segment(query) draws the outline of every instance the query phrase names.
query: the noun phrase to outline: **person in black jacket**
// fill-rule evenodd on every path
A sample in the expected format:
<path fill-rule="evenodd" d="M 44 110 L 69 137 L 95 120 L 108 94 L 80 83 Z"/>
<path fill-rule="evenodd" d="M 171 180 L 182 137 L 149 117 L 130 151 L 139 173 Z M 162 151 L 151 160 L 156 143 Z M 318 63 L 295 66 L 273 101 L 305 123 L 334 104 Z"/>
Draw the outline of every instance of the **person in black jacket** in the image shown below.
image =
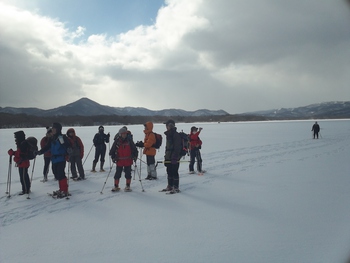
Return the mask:
<path fill-rule="evenodd" d="M 96 169 L 96 165 L 100 157 L 100 172 L 104 172 L 103 166 L 105 161 L 106 148 L 106 144 L 104 143 L 109 143 L 110 135 L 109 133 L 107 134 L 104 133 L 104 128 L 103 126 L 99 126 L 99 132 L 95 134 L 95 135 L 93 139 L 93 143 L 95 147 L 95 158 L 94 158 L 91 172 L 96 172 L 95 167 Z"/>
<path fill-rule="evenodd" d="M 175 126 L 175 122 L 173 120 L 169 120 L 163 124 L 167 125 L 166 126 L 167 131 L 163 132 L 166 136 L 166 144 L 164 160 L 164 164 L 166 168 L 168 179 L 168 184 L 166 188 L 161 191 L 168 191 L 171 193 L 176 193 L 180 192 L 179 187 L 179 161 L 181 157 L 180 155 L 182 146 L 181 138 Z"/>
<path fill-rule="evenodd" d="M 316 122 L 315 123 L 312 127 L 312 130 L 310 131 L 313 131 L 313 138 L 314 140 L 317 136 L 317 140 L 319 138 L 319 134 L 320 128 L 319 124 Z"/>

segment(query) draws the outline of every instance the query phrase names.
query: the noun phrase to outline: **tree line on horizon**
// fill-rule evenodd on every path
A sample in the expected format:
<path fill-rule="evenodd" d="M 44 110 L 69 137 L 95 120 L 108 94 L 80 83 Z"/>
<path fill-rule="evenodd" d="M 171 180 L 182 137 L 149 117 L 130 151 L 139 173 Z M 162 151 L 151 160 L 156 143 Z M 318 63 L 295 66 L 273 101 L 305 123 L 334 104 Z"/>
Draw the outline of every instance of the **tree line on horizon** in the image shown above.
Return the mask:
<path fill-rule="evenodd" d="M 65 126 L 88 126 L 111 125 L 120 125 L 143 124 L 150 120 L 154 123 L 162 123 L 169 119 L 174 119 L 175 122 L 187 123 L 204 122 L 227 122 L 250 121 L 263 121 L 268 119 L 262 116 L 227 115 L 209 116 L 168 116 L 170 117 L 162 116 L 130 116 L 108 115 L 84 116 L 54 116 L 42 117 L 24 114 L 18 114 L 0 113 L 0 128 L 27 128 L 51 126 L 53 122 L 58 122 Z"/>

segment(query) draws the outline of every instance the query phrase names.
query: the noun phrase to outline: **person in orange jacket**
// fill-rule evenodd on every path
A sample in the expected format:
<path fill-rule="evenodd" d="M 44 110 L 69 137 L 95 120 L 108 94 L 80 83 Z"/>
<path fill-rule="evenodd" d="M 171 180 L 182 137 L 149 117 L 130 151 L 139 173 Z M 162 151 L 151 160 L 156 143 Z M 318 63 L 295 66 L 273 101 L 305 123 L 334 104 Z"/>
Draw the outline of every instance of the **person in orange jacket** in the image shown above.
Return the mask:
<path fill-rule="evenodd" d="M 71 167 L 72 179 L 78 181 L 83 180 L 85 179 L 85 175 L 82 163 L 82 160 L 84 156 L 84 146 L 81 140 L 76 134 L 74 129 L 72 128 L 71 128 L 67 130 L 66 134 L 70 143 L 69 156 L 69 160 Z M 79 176 L 78 178 L 78 176 L 76 168 L 78 168 Z"/>
<path fill-rule="evenodd" d="M 19 193 L 19 195 L 29 194 L 31 186 L 28 171 L 30 164 L 28 156 L 29 147 L 25 140 L 25 133 L 22 131 L 18 131 L 14 133 L 15 141 L 17 148 L 16 152 L 12 149 L 8 149 L 8 153 L 10 156 L 14 156 L 14 161 L 19 171 L 20 180 L 22 187 L 22 192 Z"/>
<path fill-rule="evenodd" d="M 157 178 L 157 174 L 155 162 L 156 149 L 152 146 L 156 143 L 156 138 L 154 133 L 153 132 L 153 123 L 151 122 L 146 122 L 144 125 L 145 129 L 144 130 L 145 135 L 144 142 L 137 142 L 136 146 L 141 147 L 143 147 L 143 152 L 146 156 L 147 170 L 148 176 L 144 179 L 149 180 L 156 180 Z"/>

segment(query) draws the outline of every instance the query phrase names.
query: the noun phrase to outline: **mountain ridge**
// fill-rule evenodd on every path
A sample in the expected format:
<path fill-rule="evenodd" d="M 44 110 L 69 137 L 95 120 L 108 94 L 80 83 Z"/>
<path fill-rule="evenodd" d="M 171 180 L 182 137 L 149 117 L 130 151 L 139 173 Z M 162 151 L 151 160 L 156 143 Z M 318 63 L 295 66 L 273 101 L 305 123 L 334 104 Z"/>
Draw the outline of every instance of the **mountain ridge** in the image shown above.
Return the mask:
<path fill-rule="evenodd" d="M 306 106 L 293 108 L 283 108 L 261 111 L 257 111 L 246 113 L 240 115 L 249 115 L 262 116 L 267 118 L 276 119 L 297 119 L 320 118 L 350 118 L 350 101 L 333 101 L 331 102 L 326 102 L 311 104 Z"/>
<path fill-rule="evenodd" d="M 102 105 L 88 98 L 81 98 L 81 99 L 63 106 L 58 107 L 53 109 L 43 110 L 38 108 L 30 107 L 26 108 L 4 107 L 5 108 L 0 107 L 0 113 L 19 114 L 25 114 L 29 115 L 45 117 L 52 116 L 86 116 L 109 115 L 132 116 L 204 116 L 216 116 L 229 115 L 226 111 L 222 110 L 215 110 L 201 109 L 194 111 L 187 111 L 180 109 L 149 110 L 149 109 L 141 107 L 113 107 L 105 105 Z"/>

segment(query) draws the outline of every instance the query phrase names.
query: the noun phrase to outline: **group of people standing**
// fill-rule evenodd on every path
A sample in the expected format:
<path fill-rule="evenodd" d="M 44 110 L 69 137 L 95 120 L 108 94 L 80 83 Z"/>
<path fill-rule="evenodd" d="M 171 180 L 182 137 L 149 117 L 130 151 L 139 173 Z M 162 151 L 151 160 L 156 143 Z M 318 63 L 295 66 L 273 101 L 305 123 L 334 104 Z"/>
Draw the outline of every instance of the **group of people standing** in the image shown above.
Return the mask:
<path fill-rule="evenodd" d="M 76 134 L 74 128 L 69 128 L 65 134 L 62 134 L 62 125 L 59 123 L 53 123 L 52 127 L 46 127 L 46 135 L 41 139 L 40 144 L 41 149 L 35 152 L 35 156 L 44 154 L 43 182 L 47 181 L 50 162 L 52 163 L 52 171 L 59 184 L 59 190 L 53 192 L 53 196 L 60 198 L 69 196 L 68 185 L 68 179 L 65 173 L 66 162 L 69 162 L 73 180 L 78 181 L 85 179 L 85 173 L 83 168 L 84 146 L 83 142 Z M 156 140 L 152 122 L 146 122 L 144 125 L 144 132 L 145 136 L 143 142 L 134 143 L 132 134 L 125 126 L 121 128 L 114 138 L 114 141 L 109 153 L 112 160 L 116 165 L 116 171 L 114 177 L 114 186 L 112 191 L 116 192 L 120 190 L 119 184 L 122 173 L 124 170 L 126 181 L 126 185 L 123 191 L 130 191 L 132 164 L 137 161 L 138 155 L 138 151 L 137 147 L 142 148 L 142 152 L 146 155 L 147 171 L 147 180 L 157 180 L 156 162 L 155 160 L 156 150 L 155 146 Z M 183 147 L 181 139 L 173 120 L 169 120 L 164 123 L 166 127 L 165 135 L 166 139 L 164 162 L 166 169 L 168 182 L 167 187 L 162 190 L 172 193 L 179 193 L 179 177 L 180 153 Z M 23 131 L 14 132 L 17 151 L 11 149 L 7 152 L 10 156 L 14 156 L 14 160 L 19 169 L 19 173 L 23 191 L 19 194 L 28 194 L 30 191 L 30 181 L 28 173 L 28 169 L 30 164 L 27 156 L 28 150 L 25 142 L 25 135 Z M 104 134 L 104 126 L 99 126 L 98 130 L 93 139 L 93 144 L 95 147 L 95 157 L 92 164 L 92 168 L 91 172 L 96 172 L 96 165 L 100 159 L 100 171 L 104 172 L 105 155 L 107 150 L 106 143 L 110 143 L 110 134 Z M 198 172 L 203 172 L 202 167 L 202 161 L 200 153 L 202 142 L 199 137 L 202 128 L 192 127 L 189 135 L 190 141 L 190 154 L 191 158 L 189 166 L 190 173 L 194 173 L 194 164 L 197 160 L 197 168 Z"/>

